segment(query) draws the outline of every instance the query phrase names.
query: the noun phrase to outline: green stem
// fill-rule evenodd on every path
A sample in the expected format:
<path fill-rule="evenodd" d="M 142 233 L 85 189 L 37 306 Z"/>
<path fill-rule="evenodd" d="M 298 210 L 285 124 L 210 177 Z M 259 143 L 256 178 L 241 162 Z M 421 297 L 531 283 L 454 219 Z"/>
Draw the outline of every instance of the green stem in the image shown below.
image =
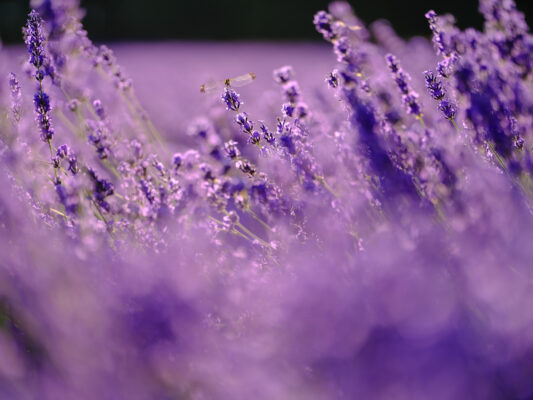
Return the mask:
<path fill-rule="evenodd" d="M 457 133 L 460 133 L 460 131 L 454 119 L 452 117 L 450 120 L 454 127 Z"/>

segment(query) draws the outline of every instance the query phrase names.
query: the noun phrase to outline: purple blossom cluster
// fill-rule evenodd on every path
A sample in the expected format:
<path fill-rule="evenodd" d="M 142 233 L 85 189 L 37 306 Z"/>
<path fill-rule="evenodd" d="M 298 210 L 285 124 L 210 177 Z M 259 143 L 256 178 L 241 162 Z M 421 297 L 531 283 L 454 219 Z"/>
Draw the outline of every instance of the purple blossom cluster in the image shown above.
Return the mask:
<path fill-rule="evenodd" d="M 513 0 L 478 0 L 485 22 L 483 30 L 457 28 L 453 16 L 427 12 L 429 38 L 400 39 L 388 23 L 380 20 L 366 28 L 346 2 L 336 2 L 314 16 L 315 29 L 331 46 L 331 68 L 318 71 L 322 78 L 311 84 L 302 77 L 324 64 L 310 64 L 307 70 L 280 63 L 266 83 L 255 82 L 240 90 L 247 75 L 224 79 L 210 104 L 198 102 L 199 117 L 164 125 L 152 108 L 161 95 L 139 92 L 110 48 L 93 44 L 81 22 L 83 13 L 77 0 L 34 1 L 23 32 L 28 56 L 21 66 L 2 62 L 8 55 L 0 48 L 0 240 L 0 399 L 436 399 L 527 399 L 533 397 L 533 157 L 533 36 Z M 180 109 L 174 97 L 165 101 Z"/>

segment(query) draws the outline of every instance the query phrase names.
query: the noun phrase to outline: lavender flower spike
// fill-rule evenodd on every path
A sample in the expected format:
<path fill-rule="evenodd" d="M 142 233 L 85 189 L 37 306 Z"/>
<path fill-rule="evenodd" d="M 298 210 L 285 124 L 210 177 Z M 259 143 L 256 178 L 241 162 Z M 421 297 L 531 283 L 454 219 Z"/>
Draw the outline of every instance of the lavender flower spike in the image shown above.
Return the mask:
<path fill-rule="evenodd" d="M 396 83 L 398 88 L 402 94 L 402 101 L 405 105 L 409 114 L 412 114 L 421 119 L 422 114 L 420 106 L 417 99 L 418 98 L 418 94 L 412 90 L 408 82 L 411 79 L 408 73 L 404 72 L 395 56 L 391 54 L 387 54 L 386 57 L 387 64 L 392 74 L 393 79 Z"/>
<path fill-rule="evenodd" d="M 433 71 L 425 71 L 424 74 L 427 89 L 429 93 L 434 100 L 440 101 L 439 106 L 439 110 L 442 111 L 446 119 L 453 120 L 457 111 L 456 105 L 446 97 L 446 93 L 439 78 L 435 75 Z"/>
<path fill-rule="evenodd" d="M 226 105 L 228 110 L 237 111 L 238 111 L 242 103 L 239 98 L 239 95 L 229 86 L 224 87 L 224 92 L 222 96 L 222 100 L 224 101 Z"/>
<path fill-rule="evenodd" d="M 11 110 L 14 121 L 17 123 L 21 120 L 22 104 L 22 98 L 21 91 L 19 83 L 15 74 L 11 72 L 9 75 L 9 82 L 11 94 Z"/>
<path fill-rule="evenodd" d="M 25 40 L 30 55 L 29 62 L 34 66 L 36 71 L 34 76 L 38 82 L 37 92 L 34 96 L 34 102 L 37 119 L 41 133 L 41 139 L 45 142 L 50 143 L 54 133 L 51 124 L 49 113 L 51 109 L 49 97 L 43 90 L 42 81 L 47 74 L 53 78 L 50 68 L 45 68 L 45 65 L 49 65 L 44 48 L 44 44 L 45 40 L 42 28 L 42 21 L 38 13 L 33 9 L 29 15 L 27 24 L 24 30 Z"/>
<path fill-rule="evenodd" d="M 442 86 L 441 82 L 435 74 L 431 71 L 425 71 L 424 74 L 427 89 L 433 99 L 437 100 L 441 100 L 445 97 L 445 92 Z"/>

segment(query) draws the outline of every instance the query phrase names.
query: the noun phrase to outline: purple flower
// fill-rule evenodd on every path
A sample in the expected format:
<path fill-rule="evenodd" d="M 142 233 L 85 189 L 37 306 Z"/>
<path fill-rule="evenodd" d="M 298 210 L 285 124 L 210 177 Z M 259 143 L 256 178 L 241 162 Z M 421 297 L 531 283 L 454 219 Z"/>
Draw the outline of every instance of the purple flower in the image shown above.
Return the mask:
<path fill-rule="evenodd" d="M 253 131 L 250 136 L 250 138 L 249 140 L 251 144 L 255 144 L 256 145 L 260 144 L 261 135 L 260 134 L 258 131 Z"/>
<path fill-rule="evenodd" d="M 442 84 L 432 71 L 425 71 L 424 74 L 427 89 L 433 99 L 440 100 L 444 98 L 445 94 Z"/>
<path fill-rule="evenodd" d="M 183 162 L 183 155 L 180 153 L 176 153 L 173 155 L 172 162 L 175 169 L 177 171 L 182 164 Z"/>
<path fill-rule="evenodd" d="M 242 130 L 246 133 L 251 134 L 251 133 L 253 129 L 253 124 L 251 120 L 249 120 L 248 115 L 244 112 L 238 114 L 235 118 L 235 122 L 239 125 L 241 126 Z"/>
<path fill-rule="evenodd" d="M 337 88 L 339 84 L 339 73 L 336 69 L 329 73 L 326 79 L 327 84 L 332 88 Z"/>
<path fill-rule="evenodd" d="M 10 72 L 9 75 L 9 83 L 11 95 L 11 110 L 13 118 L 16 123 L 20 122 L 22 110 L 22 96 L 21 92 L 20 85 L 16 76 L 14 73 Z"/>
<path fill-rule="evenodd" d="M 284 103 L 282 106 L 282 112 L 285 117 L 293 117 L 294 115 L 295 109 L 295 105 L 292 103 Z"/>
<path fill-rule="evenodd" d="M 276 83 L 280 84 L 284 84 L 288 82 L 294 78 L 294 72 L 292 67 L 290 66 L 284 66 L 280 68 L 273 71 L 273 76 Z"/>
<path fill-rule="evenodd" d="M 283 92 L 285 96 L 289 102 L 293 103 L 297 101 L 300 95 L 300 88 L 297 82 L 295 81 L 290 81 L 282 86 L 283 90 Z"/>
<path fill-rule="evenodd" d="M 239 95 L 230 87 L 227 86 L 224 88 L 224 92 L 222 96 L 222 99 L 226 105 L 228 110 L 237 111 L 238 111 L 242 103 L 239 99 Z"/>
<path fill-rule="evenodd" d="M 446 99 L 445 99 L 440 102 L 439 107 L 439 111 L 440 109 L 443 113 L 446 119 L 453 120 L 457 111 L 456 107 L 453 103 Z"/>
<path fill-rule="evenodd" d="M 37 116 L 37 120 L 41 133 L 40 137 L 42 141 L 47 142 L 51 141 L 54 134 L 51 124 L 51 119 L 49 114 L 51 109 L 50 101 L 49 97 L 46 93 L 39 89 L 37 93 L 34 96 L 34 101 L 35 109 Z"/>
<path fill-rule="evenodd" d="M 106 117 L 105 111 L 102 104 L 101 100 L 97 99 L 95 100 L 94 100 L 92 104 L 95 111 L 98 116 L 101 120 L 104 120 Z"/>
<path fill-rule="evenodd" d="M 240 156 L 240 152 L 238 148 L 238 143 L 232 140 L 230 140 L 224 144 L 224 149 L 227 155 L 230 159 L 235 159 L 239 157 Z"/>
<path fill-rule="evenodd" d="M 57 148 L 56 154 L 59 158 L 63 159 L 67 158 L 70 153 L 68 146 L 65 143 Z"/>
<path fill-rule="evenodd" d="M 417 99 L 418 99 L 418 94 L 412 90 L 408 82 L 410 80 L 410 76 L 404 72 L 395 56 L 391 54 L 387 54 L 386 57 L 387 64 L 395 82 L 402 95 L 402 101 L 406 107 L 408 113 L 415 115 L 419 117 L 422 115 L 421 109 Z"/>
<path fill-rule="evenodd" d="M 315 14 L 313 22 L 317 31 L 323 35 L 324 39 L 331 41 L 336 37 L 332 27 L 333 21 L 333 17 L 329 14 L 324 11 L 320 11 Z"/>
<path fill-rule="evenodd" d="M 265 141 L 271 145 L 274 145 L 275 141 L 275 138 L 273 134 L 265 125 L 262 121 L 259 121 L 260 125 L 261 132 L 263 133 L 263 137 Z"/>
<path fill-rule="evenodd" d="M 104 210 L 110 212 L 110 206 L 106 199 L 108 197 L 114 194 L 114 187 L 112 183 L 105 179 L 99 178 L 95 172 L 92 168 L 88 168 L 87 172 L 93 184 L 93 198 L 97 205 L 101 207 Z"/>

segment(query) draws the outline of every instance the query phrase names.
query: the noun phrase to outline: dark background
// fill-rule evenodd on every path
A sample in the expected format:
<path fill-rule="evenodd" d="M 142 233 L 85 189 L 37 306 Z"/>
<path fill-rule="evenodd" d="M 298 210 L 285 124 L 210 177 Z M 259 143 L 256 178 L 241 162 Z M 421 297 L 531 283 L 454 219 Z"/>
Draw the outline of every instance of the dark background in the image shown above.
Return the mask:
<path fill-rule="evenodd" d="M 83 21 L 91 39 L 98 41 L 157 40 L 322 40 L 314 30 L 312 19 L 315 12 L 327 8 L 327 0 L 147 0 L 82 0 L 82 6 L 88 11 Z M 415 35 L 430 35 L 424 13 L 433 8 L 438 13 L 453 13 L 460 28 L 471 26 L 481 29 L 482 19 L 477 10 L 477 0 L 352 0 L 351 3 L 359 17 L 367 24 L 380 18 L 389 19 L 400 35 L 405 37 Z M 0 37 L 4 43 L 21 43 L 21 27 L 29 10 L 29 0 L 0 0 Z M 532 24 L 533 0 L 516 0 L 517 7 L 525 13 L 528 23 Z"/>

